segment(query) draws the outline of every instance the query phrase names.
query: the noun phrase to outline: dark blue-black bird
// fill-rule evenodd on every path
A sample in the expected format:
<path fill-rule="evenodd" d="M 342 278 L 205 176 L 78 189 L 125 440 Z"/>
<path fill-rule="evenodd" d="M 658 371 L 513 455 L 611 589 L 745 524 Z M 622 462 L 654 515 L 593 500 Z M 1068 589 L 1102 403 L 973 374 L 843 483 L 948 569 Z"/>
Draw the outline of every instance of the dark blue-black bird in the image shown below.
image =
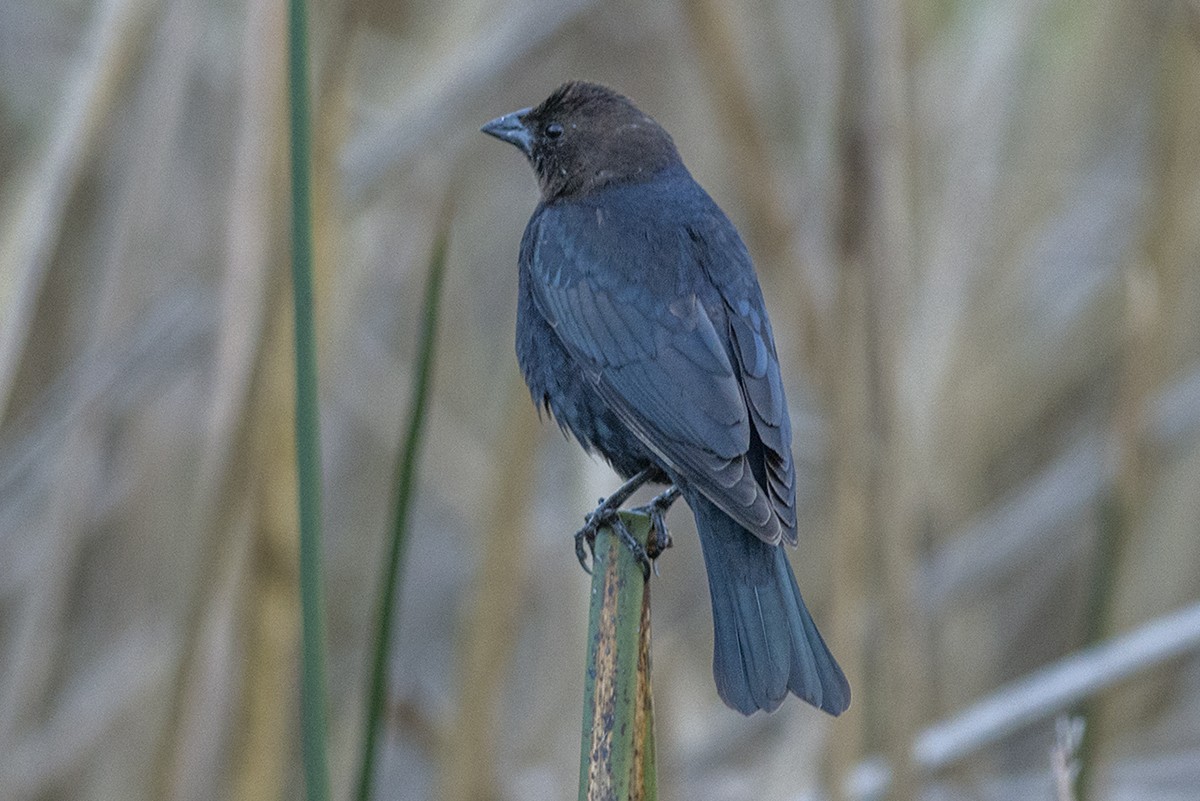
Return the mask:
<path fill-rule="evenodd" d="M 805 608 L 782 544 L 796 545 L 795 481 L 789 417 L 772 332 L 750 256 L 733 225 L 686 169 L 669 134 L 625 97 L 597 84 L 569 81 L 538 106 L 493 119 L 481 130 L 519 148 L 532 163 L 542 194 L 525 232 L 520 249 L 516 351 L 531 394 L 587 449 L 603 456 L 631 487 L 647 480 L 674 484 L 694 514 L 708 574 L 714 625 L 714 676 L 720 698 L 743 714 L 776 709 L 789 691 L 828 713 L 839 715 L 850 703 L 849 685 Z"/>

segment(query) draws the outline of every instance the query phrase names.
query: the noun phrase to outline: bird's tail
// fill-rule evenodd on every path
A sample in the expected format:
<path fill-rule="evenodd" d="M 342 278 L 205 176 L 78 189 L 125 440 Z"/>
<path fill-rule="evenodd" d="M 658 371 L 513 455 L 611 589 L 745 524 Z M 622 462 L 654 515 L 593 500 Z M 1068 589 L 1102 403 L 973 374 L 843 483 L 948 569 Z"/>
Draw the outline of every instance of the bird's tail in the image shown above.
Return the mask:
<path fill-rule="evenodd" d="M 718 692 L 725 704 L 747 715 L 759 709 L 771 711 L 778 707 L 789 691 L 811 704 L 835 716 L 847 709 L 851 698 L 848 682 L 825 644 L 805 606 L 782 545 L 770 545 L 751 534 L 702 495 L 693 491 L 686 498 L 697 524 L 709 580 L 714 626 L 713 672 Z"/>

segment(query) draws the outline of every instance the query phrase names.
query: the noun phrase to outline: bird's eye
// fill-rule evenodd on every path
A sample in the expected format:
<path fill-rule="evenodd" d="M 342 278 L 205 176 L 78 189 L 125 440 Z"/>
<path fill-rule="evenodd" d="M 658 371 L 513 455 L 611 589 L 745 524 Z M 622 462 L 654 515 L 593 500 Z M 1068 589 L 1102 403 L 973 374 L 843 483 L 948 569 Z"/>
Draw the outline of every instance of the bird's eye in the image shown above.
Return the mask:
<path fill-rule="evenodd" d="M 550 122 L 545 129 L 545 135 L 551 139 L 556 139 L 562 136 L 564 129 L 562 125 L 556 122 Z"/>

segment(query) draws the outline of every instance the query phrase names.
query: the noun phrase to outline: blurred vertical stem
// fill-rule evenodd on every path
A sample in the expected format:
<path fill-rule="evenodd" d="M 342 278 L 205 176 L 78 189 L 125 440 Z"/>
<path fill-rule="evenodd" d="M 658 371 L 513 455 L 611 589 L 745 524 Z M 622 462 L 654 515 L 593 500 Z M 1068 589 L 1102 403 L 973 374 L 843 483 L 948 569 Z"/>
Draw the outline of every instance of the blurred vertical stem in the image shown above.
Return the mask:
<path fill-rule="evenodd" d="M 1086 614 L 1085 645 L 1094 645 L 1115 634 L 1120 600 L 1127 578 L 1129 549 L 1143 492 L 1142 486 L 1141 431 L 1146 409 L 1156 388 L 1156 371 L 1164 359 L 1154 320 L 1155 310 L 1147 307 L 1147 298 L 1139 298 L 1139 266 L 1135 263 L 1126 265 L 1126 296 L 1123 322 L 1125 334 L 1111 422 L 1112 458 L 1116 458 L 1115 480 L 1097 500 L 1097 544 L 1090 579 Z M 1078 752 L 1079 772 L 1076 783 L 1078 797 L 1086 801 L 1095 797 L 1095 769 L 1113 729 L 1112 716 L 1106 710 L 1107 693 L 1100 693 L 1089 698 L 1079 711 L 1083 719 L 1084 729 Z"/>
<path fill-rule="evenodd" d="M 843 31 L 841 142 L 844 191 L 839 248 L 843 261 L 839 302 L 854 312 L 863 329 L 854 333 L 865 394 L 861 409 L 839 411 L 839 430 L 845 432 L 856 420 L 866 424 L 869 442 L 855 441 L 855 452 L 840 457 L 843 483 L 839 524 L 851 535 L 866 533 L 876 542 L 868 581 L 880 603 L 881 648 L 869 667 L 863 732 L 852 726 L 855 741 L 843 739 L 833 761 L 844 770 L 863 735 L 881 745 L 892 771 L 890 798 L 902 801 L 919 796 L 919 780 L 911 758 L 912 744 L 928 708 L 927 665 L 923 646 L 924 632 L 915 600 L 916 568 L 929 461 L 927 450 L 928 400 L 912 388 L 928 381 L 929 363 L 911 334 L 918 282 L 914 150 L 908 94 L 907 5 L 855 2 L 839 7 L 839 23 Z M 845 472 L 856 463 L 868 470 L 861 484 Z M 842 572 L 854 569 L 842 556 L 838 563 Z M 843 380 L 842 395 L 853 388 Z M 849 552 L 855 543 L 840 546 Z"/>
<path fill-rule="evenodd" d="M 292 259 L 296 369 L 296 441 L 299 496 L 300 553 L 299 564 L 302 623 L 302 731 L 307 801 L 328 801 L 330 794 L 326 741 L 325 645 L 321 575 L 321 476 L 317 398 L 317 376 L 313 314 L 311 164 L 306 10 L 304 0 L 289 0 L 289 57 L 290 157 L 292 200 Z"/>
<path fill-rule="evenodd" d="M 641 563 L 608 527 L 596 535 L 589 620 L 589 650 L 584 695 L 579 801 L 598 801 L 610 799 L 649 801 L 657 799 L 652 699 L 650 683 L 650 633 L 649 582 L 644 579 Z M 652 525 L 648 516 L 620 513 L 633 536 L 645 546 Z"/>
<path fill-rule="evenodd" d="M 399 574 L 406 550 L 410 507 L 418 457 L 426 418 L 428 396 L 430 392 L 435 340 L 448 241 L 449 224 L 445 221 L 436 237 L 431 255 L 423 304 L 423 316 L 413 388 L 405 439 L 398 453 L 394 476 L 394 504 L 388 557 L 383 563 L 377 610 L 371 674 L 366 703 L 364 729 L 356 799 L 369 801 L 372 789 L 377 736 L 386 694 L 386 670 L 389 653 L 393 611 L 400 584 Z M 451 215 L 443 214 L 440 219 L 448 221 Z"/>
<path fill-rule="evenodd" d="M 1127 499 L 1118 487 L 1109 487 L 1097 502 L 1098 536 L 1095 559 L 1090 580 L 1085 637 L 1085 646 L 1101 642 L 1112 629 L 1112 620 L 1117 593 L 1119 568 L 1124 544 L 1128 537 L 1129 511 Z M 1079 712 L 1083 722 L 1083 735 L 1077 752 L 1079 772 L 1075 784 L 1079 797 L 1085 801 L 1093 797 L 1095 768 L 1099 747 L 1103 693 L 1097 693 L 1086 700 Z"/>

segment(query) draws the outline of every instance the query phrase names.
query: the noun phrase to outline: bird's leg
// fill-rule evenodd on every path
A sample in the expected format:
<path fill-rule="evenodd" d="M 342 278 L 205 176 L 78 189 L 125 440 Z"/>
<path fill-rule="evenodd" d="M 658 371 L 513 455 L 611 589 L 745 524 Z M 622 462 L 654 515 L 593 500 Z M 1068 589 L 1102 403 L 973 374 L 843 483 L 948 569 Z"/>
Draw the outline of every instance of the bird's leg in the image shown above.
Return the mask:
<path fill-rule="evenodd" d="M 646 547 L 647 553 L 652 560 L 656 560 L 672 543 L 665 521 L 665 514 L 680 495 L 680 489 L 673 485 L 668 489 L 656 496 L 648 503 L 630 511 L 646 514 L 651 518 L 652 524 L 651 534 Z M 657 574 L 657 561 L 654 568 Z"/>
<path fill-rule="evenodd" d="M 645 548 L 638 543 L 621 520 L 618 514 L 619 507 L 638 489 L 656 474 L 655 468 L 645 468 L 630 478 L 608 497 L 601 500 L 597 508 L 585 517 L 585 525 L 575 535 L 575 551 L 580 564 L 586 572 L 591 573 L 584 546 L 585 542 L 594 562 L 594 550 L 595 538 L 600 528 L 606 525 L 610 525 L 626 545 L 643 564 L 644 571 L 649 569 L 650 561 Z"/>

